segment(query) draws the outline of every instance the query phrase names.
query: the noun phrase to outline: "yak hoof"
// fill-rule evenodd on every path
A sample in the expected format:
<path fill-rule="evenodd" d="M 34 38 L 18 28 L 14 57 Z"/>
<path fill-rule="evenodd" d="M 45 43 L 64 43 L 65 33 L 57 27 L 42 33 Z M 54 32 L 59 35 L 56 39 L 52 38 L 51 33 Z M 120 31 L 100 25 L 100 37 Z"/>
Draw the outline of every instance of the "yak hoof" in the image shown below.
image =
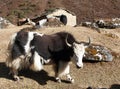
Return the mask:
<path fill-rule="evenodd" d="M 61 83 L 61 79 L 60 78 L 56 78 L 56 81 L 59 83 Z"/>
<path fill-rule="evenodd" d="M 69 78 L 70 83 L 74 83 L 74 79 L 71 79 Z"/>
<path fill-rule="evenodd" d="M 59 80 L 57 80 L 58 83 L 62 83 L 61 82 L 60 78 Z"/>
<path fill-rule="evenodd" d="M 21 79 L 19 77 L 15 75 L 14 78 L 15 81 L 19 81 Z"/>
<path fill-rule="evenodd" d="M 73 83 L 74 83 L 74 79 L 71 79 L 70 82 Z"/>

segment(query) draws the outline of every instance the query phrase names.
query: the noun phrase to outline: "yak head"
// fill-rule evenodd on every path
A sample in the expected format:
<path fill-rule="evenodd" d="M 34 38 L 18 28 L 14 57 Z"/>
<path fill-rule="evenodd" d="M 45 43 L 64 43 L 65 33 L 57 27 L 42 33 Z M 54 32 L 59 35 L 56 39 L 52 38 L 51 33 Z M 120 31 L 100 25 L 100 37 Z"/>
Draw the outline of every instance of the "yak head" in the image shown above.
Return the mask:
<path fill-rule="evenodd" d="M 67 35 L 66 40 L 66 42 L 67 46 L 72 47 L 74 52 L 73 60 L 72 61 L 76 64 L 77 68 L 82 68 L 83 67 L 83 63 L 82 60 L 85 52 L 85 48 L 89 46 L 91 43 L 90 36 L 89 38 L 89 42 L 81 42 L 75 41 L 71 44 L 72 43 L 68 43 L 67 39 L 68 37 Z"/>

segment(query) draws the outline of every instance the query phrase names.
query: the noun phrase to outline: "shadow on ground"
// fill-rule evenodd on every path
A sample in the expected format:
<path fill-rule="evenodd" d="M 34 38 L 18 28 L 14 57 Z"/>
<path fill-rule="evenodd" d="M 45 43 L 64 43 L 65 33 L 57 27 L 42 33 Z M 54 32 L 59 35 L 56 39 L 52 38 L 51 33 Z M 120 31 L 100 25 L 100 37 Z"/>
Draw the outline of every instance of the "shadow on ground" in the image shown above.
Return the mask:
<path fill-rule="evenodd" d="M 34 72 L 30 70 L 23 70 L 19 72 L 19 76 L 23 76 L 27 78 L 29 78 L 36 81 L 41 85 L 45 85 L 48 83 L 46 82 L 50 80 L 55 82 L 55 78 L 50 76 L 49 76 L 47 72 L 43 70 L 39 72 Z M 10 75 L 8 75 L 9 71 L 9 70 L 6 66 L 4 62 L 0 62 L 0 78 L 5 78 L 11 80 L 13 80 L 14 81 Z M 120 84 L 115 84 L 111 85 L 111 87 L 109 89 L 120 89 Z M 95 88 L 89 87 L 86 89 L 106 89 L 108 88 Z M 68 81 L 62 80 L 62 82 L 69 83 Z M 95 63 L 97 62 L 92 62 Z"/>
<path fill-rule="evenodd" d="M 4 62 L 0 62 L 0 78 L 4 78 L 11 79 L 9 75 L 8 77 L 9 70 L 5 65 L 5 63 Z"/>
<path fill-rule="evenodd" d="M 110 89 L 120 89 L 120 84 L 114 84 L 112 85 L 111 85 Z"/>
<path fill-rule="evenodd" d="M 55 78 L 53 77 L 48 76 L 48 73 L 47 72 L 43 70 L 39 72 L 35 72 L 28 70 L 23 70 L 19 72 L 19 76 L 23 76 L 34 80 L 38 82 L 39 84 L 43 85 L 47 84 L 47 81 L 52 80 L 50 81 L 55 81 Z M 6 66 L 4 62 L 0 62 L 0 78 L 5 78 L 11 80 L 12 80 L 12 78 L 9 74 L 8 76 L 9 70 Z M 14 80 L 13 79 L 13 81 L 14 81 Z"/>
<path fill-rule="evenodd" d="M 112 84 L 110 88 L 97 88 L 89 87 L 86 89 L 120 89 L 120 84 L 113 84 L 113 86 Z"/>

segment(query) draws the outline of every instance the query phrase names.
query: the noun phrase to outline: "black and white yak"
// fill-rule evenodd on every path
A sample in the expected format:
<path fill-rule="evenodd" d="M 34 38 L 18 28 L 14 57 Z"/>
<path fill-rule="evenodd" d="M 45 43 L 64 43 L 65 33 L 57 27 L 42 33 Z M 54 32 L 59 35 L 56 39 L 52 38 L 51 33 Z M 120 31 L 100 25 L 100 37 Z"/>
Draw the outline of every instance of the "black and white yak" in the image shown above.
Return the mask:
<path fill-rule="evenodd" d="M 41 28 L 42 28 L 47 21 L 48 21 L 48 19 L 46 15 L 42 15 L 44 16 L 40 16 L 32 19 L 28 18 L 25 19 L 21 21 L 18 21 L 18 26 L 24 25 L 25 24 L 29 24 L 36 27 Z"/>
<path fill-rule="evenodd" d="M 59 82 L 61 82 L 60 76 L 61 78 L 63 75 L 67 75 L 67 79 L 71 82 L 74 82 L 74 80 L 70 75 L 70 71 L 69 73 L 70 68 L 69 63 L 71 61 L 71 57 L 73 57 L 73 61 L 77 67 L 78 68 L 82 68 L 83 66 L 83 64 L 82 59 L 85 51 L 85 47 L 89 45 L 90 44 L 90 40 L 89 38 L 89 43 L 81 42 L 77 42 L 75 38 L 70 33 L 64 32 L 60 32 L 50 35 L 41 34 L 36 32 L 31 32 L 19 31 L 13 35 L 11 40 L 9 44 L 9 48 L 10 54 L 7 60 L 6 61 L 6 65 L 10 68 L 10 72 L 15 80 L 19 80 L 18 73 L 18 71 L 24 68 L 29 68 L 33 70 L 34 71 L 39 71 L 43 69 L 43 65 L 51 63 L 55 65 L 54 68 L 56 80 Z"/>
<path fill-rule="evenodd" d="M 49 17 L 45 15 L 38 17 L 32 19 L 28 18 L 21 20 L 19 20 L 17 24 L 18 24 L 18 26 L 24 25 L 25 24 L 29 24 L 35 27 L 40 28 L 44 27 L 45 23 L 49 22 L 52 18 L 52 20 L 56 20 L 56 19 L 60 21 L 65 25 L 67 24 L 67 17 L 64 15 L 57 16 Z"/>

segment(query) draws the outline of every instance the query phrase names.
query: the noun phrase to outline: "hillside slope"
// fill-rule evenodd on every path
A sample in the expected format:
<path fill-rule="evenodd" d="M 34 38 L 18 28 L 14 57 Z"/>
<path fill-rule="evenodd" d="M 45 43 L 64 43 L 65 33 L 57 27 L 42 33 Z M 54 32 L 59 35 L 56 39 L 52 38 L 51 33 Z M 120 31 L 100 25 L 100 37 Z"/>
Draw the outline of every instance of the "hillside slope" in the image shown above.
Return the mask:
<path fill-rule="evenodd" d="M 78 24 L 82 21 L 91 21 L 95 18 L 111 18 L 120 17 L 120 0 L 28 0 L 0 0 L 1 4 L 0 5 L 0 16 L 1 16 L 5 17 L 9 19 L 13 22 L 15 23 L 17 18 L 18 13 L 19 13 L 21 18 L 24 17 L 31 17 L 31 18 L 37 15 L 39 15 L 43 13 L 46 9 L 49 9 L 57 7 L 62 7 L 67 9 L 73 12 L 77 15 L 77 18 Z"/>

